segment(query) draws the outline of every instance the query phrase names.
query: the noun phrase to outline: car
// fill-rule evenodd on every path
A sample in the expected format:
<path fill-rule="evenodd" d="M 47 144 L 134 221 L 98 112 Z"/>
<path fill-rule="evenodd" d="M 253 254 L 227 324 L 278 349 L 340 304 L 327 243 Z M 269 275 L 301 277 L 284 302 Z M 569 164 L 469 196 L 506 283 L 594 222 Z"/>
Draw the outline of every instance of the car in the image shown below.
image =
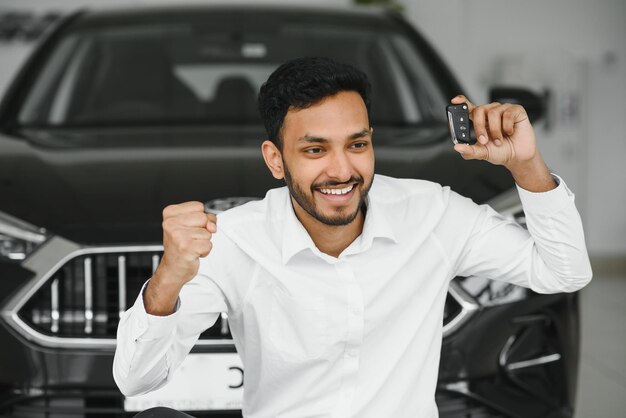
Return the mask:
<path fill-rule="evenodd" d="M 138 410 L 167 401 L 200 417 L 240 416 L 243 371 L 229 330 L 227 313 L 202 334 L 181 371 L 183 382 L 201 378 L 202 395 L 192 395 L 183 386 L 129 399 L 118 391 L 111 373 L 119 316 L 134 303 L 140 288 L 158 265 L 162 251 L 161 211 L 166 205 L 191 200 L 205 201 L 207 209 L 221 211 L 264 196 L 268 189 L 283 186 L 268 173 L 259 150 L 265 134 L 255 104 L 260 85 L 281 62 L 300 56 L 327 56 L 356 66 L 368 74 L 373 86 L 371 120 L 375 129 L 376 171 L 388 176 L 434 180 L 523 224 L 524 216 L 510 173 L 502 167 L 461 158 L 453 151 L 444 108 L 451 97 L 464 92 L 450 68 L 410 23 L 398 12 L 376 8 L 269 5 L 174 5 L 82 10 L 63 17 L 45 35 L 17 75 L 0 104 L 0 396 L 1 417 L 130 417 Z M 578 370 L 578 300 L 576 294 L 541 295 L 517 286 L 480 277 L 456 277 L 451 283 L 444 313 L 444 337 L 436 398 L 442 417 L 572 417 Z M 526 90 L 493 89 L 491 98 L 520 102 L 540 116 L 535 98 Z M 211 374 L 201 374 L 205 367 L 213 367 Z"/>

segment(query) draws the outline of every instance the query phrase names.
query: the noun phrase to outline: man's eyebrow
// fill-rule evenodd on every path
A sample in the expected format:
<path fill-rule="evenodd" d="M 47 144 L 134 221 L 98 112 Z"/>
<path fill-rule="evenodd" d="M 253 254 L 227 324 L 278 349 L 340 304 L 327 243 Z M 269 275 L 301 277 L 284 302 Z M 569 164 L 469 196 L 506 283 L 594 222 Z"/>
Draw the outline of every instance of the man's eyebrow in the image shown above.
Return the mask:
<path fill-rule="evenodd" d="M 321 137 L 307 135 L 304 136 L 298 139 L 298 142 L 317 143 L 329 143 L 328 139 Z"/>
<path fill-rule="evenodd" d="M 298 142 L 315 143 L 328 143 L 329 141 L 328 139 L 321 137 L 306 135 L 298 139 Z M 365 137 L 370 135 L 370 129 L 363 129 L 362 131 L 351 134 L 347 139 L 356 139 Z"/>
<path fill-rule="evenodd" d="M 356 139 L 365 137 L 370 135 L 370 130 L 368 129 L 363 129 L 362 131 L 355 133 L 349 136 L 349 139 Z"/>

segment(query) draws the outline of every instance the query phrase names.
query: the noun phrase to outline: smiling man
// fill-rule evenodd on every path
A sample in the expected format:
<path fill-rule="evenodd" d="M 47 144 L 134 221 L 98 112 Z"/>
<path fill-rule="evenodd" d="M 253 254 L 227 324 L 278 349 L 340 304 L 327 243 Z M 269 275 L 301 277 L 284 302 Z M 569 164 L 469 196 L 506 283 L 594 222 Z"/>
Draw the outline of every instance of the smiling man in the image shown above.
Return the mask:
<path fill-rule="evenodd" d="M 438 417 L 435 394 L 442 336 L 442 317 L 449 282 L 456 276 L 477 276 L 505 280 L 543 293 L 575 291 L 590 281 L 591 273 L 582 227 L 572 194 L 561 179 L 549 173 L 536 146 L 534 131 L 522 106 L 496 103 L 476 107 L 463 97 L 453 98 L 453 103 L 468 102 L 479 143 L 454 147 L 466 159 L 481 159 L 508 167 L 517 183 L 529 231 L 439 184 L 413 179 L 396 179 L 375 174 L 373 131 L 369 121 L 369 83 L 361 70 L 323 58 L 302 58 L 282 64 L 260 89 L 259 106 L 269 139 L 262 143 L 262 155 L 274 178 L 285 179 L 286 187 L 270 190 L 262 201 L 251 202 L 216 216 L 205 213 L 199 201 L 169 206 L 163 211 L 164 253 L 161 262 L 132 307 L 121 317 L 113 373 L 120 389 L 126 396 L 144 393 L 165 385 L 198 339 L 199 334 L 214 323 L 221 312 L 228 312 L 232 335 L 245 369 L 244 417 Z M 142 412 L 140 416 L 186 416 L 177 411 L 161 409 Z"/>

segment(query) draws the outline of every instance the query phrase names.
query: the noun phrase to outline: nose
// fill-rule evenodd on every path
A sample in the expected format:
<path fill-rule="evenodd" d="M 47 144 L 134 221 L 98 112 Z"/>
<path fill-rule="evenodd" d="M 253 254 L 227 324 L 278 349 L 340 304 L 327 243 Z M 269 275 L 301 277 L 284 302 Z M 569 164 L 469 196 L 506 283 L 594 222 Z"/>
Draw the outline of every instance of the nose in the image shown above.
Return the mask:
<path fill-rule="evenodd" d="M 341 151 L 333 152 L 332 156 L 326 169 L 326 173 L 328 177 L 338 182 L 346 182 L 351 178 L 353 173 L 352 166 L 349 156 L 346 152 Z"/>

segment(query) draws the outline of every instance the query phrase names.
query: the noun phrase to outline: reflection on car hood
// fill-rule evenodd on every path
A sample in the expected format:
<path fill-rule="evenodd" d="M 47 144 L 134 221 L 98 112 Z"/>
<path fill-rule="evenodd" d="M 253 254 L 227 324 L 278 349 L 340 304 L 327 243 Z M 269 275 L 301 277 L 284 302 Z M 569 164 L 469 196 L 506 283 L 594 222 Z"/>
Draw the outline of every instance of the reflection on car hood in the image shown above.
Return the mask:
<path fill-rule="evenodd" d="M 202 127 L 120 128 L 69 130 L 32 130 L 20 132 L 22 138 L 0 137 L 0 210 L 6 212 L 72 240 L 87 244 L 149 242 L 161 242 L 161 211 L 167 205 L 191 200 L 206 201 L 219 198 L 242 196 L 262 198 L 268 189 L 284 185 L 271 176 L 261 157 L 260 147 L 265 131 L 257 126 L 229 128 L 225 127 Z M 512 186 L 512 179 L 506 170 L 483 162 L 465 161 L 452 150 L 451 141 L 440 138 L 447 136 L 447 126 L 429 127 L 433 140 L 421 145 L 424 131 L 408 128 L 376 128 L 374 139 L 377 173 L 400 177 L 422 178 L 446 185 L 478 202 L 483 202 Z"/>

